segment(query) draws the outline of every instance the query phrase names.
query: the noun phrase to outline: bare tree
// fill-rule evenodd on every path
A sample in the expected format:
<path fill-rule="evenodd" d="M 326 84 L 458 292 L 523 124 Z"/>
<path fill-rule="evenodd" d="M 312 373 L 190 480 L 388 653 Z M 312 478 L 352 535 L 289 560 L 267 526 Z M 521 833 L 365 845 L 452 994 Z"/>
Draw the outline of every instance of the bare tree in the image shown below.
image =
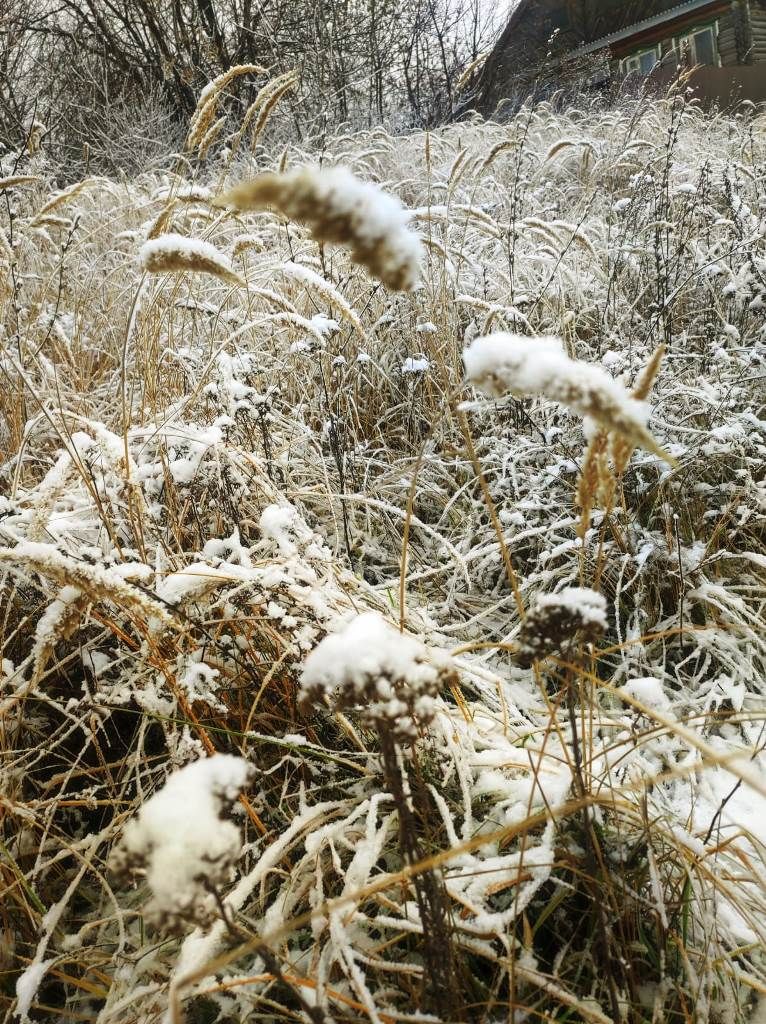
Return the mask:
<path fill-rule="evenodd" d="M 292 114 L 299 129 L 350 122 L 357 127 L 387 121 L 402 126 L 431 126 L 449 117 L 456 110 L 456 82 L 463 68 L 491 45 L 496 9 L 478 0 L 252 0 L 6 0 L 0 15 L 0 140 L 8 147 L 19 145 L 34 110 L 43 111 L 48 127 L 47 144 L 58 164 L 77 163 L 84 146 L 103 170 L 127 165 L 127 149 L 133 139 L 136 153 L 151 163 L 163 146 L 146 145 L 153 140 L 173 149 L 205 83 L 236 64 L 261 64 L 272 74 L 298 67 L 302 78 Z M 224 105 L 236 123 L 262 84 L 251 76 L 239 76 L 227 91 Z"/>

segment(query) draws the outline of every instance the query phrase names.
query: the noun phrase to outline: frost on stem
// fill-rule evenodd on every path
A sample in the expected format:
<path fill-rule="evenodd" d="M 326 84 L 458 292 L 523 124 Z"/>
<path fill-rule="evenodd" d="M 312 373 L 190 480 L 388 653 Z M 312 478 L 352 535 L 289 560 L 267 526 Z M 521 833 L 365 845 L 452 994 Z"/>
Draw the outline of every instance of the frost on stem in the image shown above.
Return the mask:
<path fill-rule="evenodd" d="M 398 812 L 400 849 L 406 864 L 416 864 L 426 856 L 418 836 L 417 812 L 428 816 L 428 802 L 421 787 L 413 787 L 413 778 L 401 759 L 397 744 L 413 743 L 419 733 L 436 715 L 438 690 L 456 677 L 450 658 L 432 650 L 413 637 L 403 635 L 376 613 L 361 614 L 342 630 L 325 638 L 306 659 L 301 681 L 301 704 L 305 708 L 322 702 L 336 711 L 358 708 L 362 722 L 378 732 L 384 779 Z M 412 882 L 423 935 L 424 985 L 426 1005 L 434 1009 L 439 1020 L 452 1020 L 459 1003 L 449 915 L 449 898 L 440 875 L 428 869 L 415 875 Z"/>
<path fill-rule="evenodd" d="M 211 243 L 198 239 L 194 239 L 175 233 L 167 233 L 147 240 L 140 249 L 139 257 L 143 269 L 151 273 L 180 273 L 187 272 L 206 273 L 217 277 L 230 284 L 245 285 L 244 280 L 233 270 L 228 258 L 217 250 Z"/>
<path fill-rule="evenodd" d="M 557 593 L 540 596 L 527 615 L 518 638 L 518 648 L 515 656 L 518 663 L 525 667 L 551 654 L 564 654 L 575 643 L 596 641 L 607 629 L 606 602 L 603 596 L 588 588 L 566 588 Z"/>
<path fill-rule="evenodd" d="M 162 789 L 142 806 L 137 816 L 126 826 L 121 843 L 112 854 L 112 869 L 119 873 L 144 872 L 153 898 L 146 909 L 146 916 L 165 931 L 179 931 L 187 920 L 204 926 L 220 914 L 213 889 L 227 881 L 241 852 L 242 844 L 239 827 L 222 816 L 235 800 L 251 775 L 251 766 L 239 757 L 221 754 L 189 764 L 170 776 Z"/>
<path fill-rule="evenodd" d="M 544 396 L 570 408 L 581 415 L 590 417 L 607 430 L 616 432 L 632 444 L 653 452 L 663 458 L 667 458 L 646 426 L 647 410 L 645 405 L 633 397 L 602 368 L 572 359 L 564 352 L 561 339 L 546 336 L 533 338 L 504 332 L 500 332 L 477 339 L 463 351 L 463 357 L 468 379 L 476 388 L 496 398 L 507 392 L 520 396 Z"/>
<path fill-rule="evenodd" d="M 246 74 L 252 74 L 259 75 L 265 73 L 265 69 L 259 65 L 249 64 L 233 66 L 207 84 L 200 94 L 196 109 L 191 119 L 185 149 L 190 150 L 201 147 L 215 120 L 219 100 L 225 88 L 236 78 Z"/>
<path fill-rule="evenodd" d="M 345 168 L 322 169 L 306 165 L 282 174 L 265 173 L 232 189 L 217 200 L 216 205 L 229 206 L 240 211 L 259 210 L 272 206 L 291 219 L 308 223 L 316 241 L 350 246 L 353 261 L 362 265 L 389 287 L 396 290 L 412 291 L 419 281 L 422 248 L 418 236 L 408 229 L 409 214 L 396 197 L 386 194 L 375 185 L 361 181 Z"/>
<path fill-rule="evenodd" d="M 342 630 L 325 638 L 306 659 L 301 680 L 301 704 L 306 707 L 322 703 L 335 711 L 358 709 L 363 722 L 371 728 L 384 728 L 399 742 L 411 742 L 436 714 L 435 696 L 454 676 L 454 669 L 447 657 L 431 650 L 415 638 L 401 634 L 376 613 L 365 613 L 356 618 Z"/>

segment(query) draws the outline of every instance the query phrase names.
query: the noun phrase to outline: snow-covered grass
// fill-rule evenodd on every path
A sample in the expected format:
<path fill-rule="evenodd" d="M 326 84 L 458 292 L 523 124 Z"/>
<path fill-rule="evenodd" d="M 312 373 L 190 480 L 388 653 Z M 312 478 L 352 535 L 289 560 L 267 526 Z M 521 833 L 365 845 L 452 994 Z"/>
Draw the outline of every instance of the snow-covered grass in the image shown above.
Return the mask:
<path fill-rule="evenodd" d="M 470 123 L 397 139 L 380 130 L 325 139 L 322 155 L 298 144 L 281 154 L 218 154 L 199 166 L 120 182 L 94 178 L 60 193 L 41 157 L 9 154 L 0 161 L 0 448 L 0 711 L 2 774 L 0 996 L 3 1019 L 148 1022 L 276 1020 L 741 1022 L 762 1019 L 766 977 L 766 773 L 764 769 L 764 369 L 766 355 L 766 120 L 754 110 L 706 114 L 681 95 L 606 108 L 524 108 L 509 124 Z"/>

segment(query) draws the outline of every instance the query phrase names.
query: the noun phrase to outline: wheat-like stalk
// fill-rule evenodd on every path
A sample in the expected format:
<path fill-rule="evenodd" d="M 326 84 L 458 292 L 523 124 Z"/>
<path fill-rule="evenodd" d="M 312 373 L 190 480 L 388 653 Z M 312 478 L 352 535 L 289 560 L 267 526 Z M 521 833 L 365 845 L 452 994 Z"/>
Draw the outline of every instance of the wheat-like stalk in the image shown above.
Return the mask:
<path fill-rule="evenodd" d="M 36 685 L 40 680 L 57 644 L 70 638 L 76 631 L 88 606 L 91 602 L 91 598 L 87 592 L 75 586 L 67 585 L 63 585 L 58 595 L 49 605 L 37 623 L 32 654 L 33 658 L 32 684 Z"/>
<path fill-rule="evenodd" d="M 260 287 L 251 287 L 250 291 L 250 295 L 254 297 L 260 297 L 273 306 L 282 311 L 294 314 L 298 314 L 296 308 L 286 297 L 272 289 Z"/>
<path fill-rule="evenodd" d="M 409 230 L 407 213 L 398 201 L 372 185 L 363 183 L 343 168 L 323 169 L 311 167 L 302 167 L 282 174 L 267 173 L 234 188 L 216 200 L 216 205 L 229 206 L 239 211 L 258 210 L 273 206 L 291 219 L 308 222 L 314 238 L 322 242 L 350 246 L 353 261 L 363 265 L 392 289 L 412 290 L 418 282 L 421 251 L 419 239 Z"/>
<path fill-rule="evenodd" d="M 454 89 L 458 92 L 462 90 L 475 72 L 483 65 L 490 53 L 486 52 L 479 55 L 467 65 L 456 81 Z"/>
<path fill-rule="evenodd" d="M 252 64 L 234 65 L 207 84 L 201 93 L 195 110 L 191 118 L 185 146 L 190 151 L 198 148 L 202 142 L 216 118 L 217 108 L 223 90 L 235 79 L 247 74 L 261 75 L 267 70 L 259 65 Z"/>
<path fill-rule="evenodd" d="M 653 353 L 647 364 L 642 371 L 632 390 L 632 397 L 638 401 L 645 401 L 648 397 L 661 367 L 666 349 L 665 344 L 660 344 Z M 611 444 L 611 451 L 615 475 L 619 479 L 625 471 L 631 456 L 633 448 L 628 439 L 621 436 L 613 436 Z"/>
<path fill-rule="evenodd" d="M 293 262 L 287 262 L 280 267 L 282 273 L 324 296 L 355 329 L 365 338 L 365 331 L 357 314 L 335 287 L 310 268 Z"/>
<path fill-rule="evenodd" d="M 297 71 L 290 70 L 267 83 L 263 86 L 246 112 L 232 148 L 235 155 L 254 120 L 250 144 L 250 148 L 254 149 L 258 139 L 262 133 L 273 109 L 283 96 L 298 85 L 299 77 Z"/>
<path fill-rule="evenodd" d="M 501 153 L 519 148 L 519 142 L 514 139 L 509 140 L 501 140 L 492 147 L 482 161 L 478 168 L 476 175 L 478 177 L 482 175 L 492 164 Z"/>
<path fill-rule="evenodd" d="M 88 186 L 93 183 L 93 179 L 86 179 L 70 186 L 52 195 L 34 217 L 30 222 L 30 226 L 37 226 L 41 224 L 46 217 L 78 195 Z"/>
<path fill-rule="evenodd" d="M 173 213 L 179 202 L 177 198 L 173 197 L 166 204 L 151 224 L 146 233 L 146 240 L 156 239 L 166 233 L 168 227 L 172 219 Z"/>
<path fill-rule="evenodd" d="M 187 272 L 208 274 L 219 278 L 230 284 L 244 286 L 246 281 L 234 271 L 227 256 L 221 253 L 210 243 L 197 239 L 191 239 L 181 235 L 170 233 L 151 238 L 144 243 L 140 250 L 139 257 L 144 270 L 151 273 L 183 273 Z"/>
<path fill-rule="evenodd" d="M 0 191 L 4 191 L 13 188 L 35 183 L 41 180 L 39 176 L 35 175 L 14 175 L 9 177 L 0 178 Z"/>
<path fill-rule="evenodd" d="M 563 350 L 561 339 L 548 337 L 531 338 L 505 333 L 499 333 L 476 339 L 463 353 L 468 379 L 482 391 L 495 396 L 510 392 L 516 395 L 540 395 L 556 401 L 593 420 L 606 430 L 616 432 L 628 443 L 646 448 L 672 464 L 674 460 L 662 450 L 645 425 L 646 412 L 640 403 L 600 367 L 570 359 Z"/>
<path fill-rule="evenodd" d="M 204 160 L 211 147 L 221 134 L 227 122 L 227 117 L 223 115 L 211 124 L 209 128 L 204 133 L 199 141 L 197 149 L 199 158 Z"/>
<path fill-rule="evenodd" d="M 86 593 L 92 601 L 110 602 L 121 608 L 155 619 L 165 625 L 171 625 L 174 620 L 164 605 L 160 601 L 127 582 L 114 569 L 77 560 L 60 552 L 54 545 L 24 540 L 13 548 L 0 548 L 0 562 L 7 563 L 26 572 L 31 571 L 55 581 L 61 586 L 71 585 Z"/>

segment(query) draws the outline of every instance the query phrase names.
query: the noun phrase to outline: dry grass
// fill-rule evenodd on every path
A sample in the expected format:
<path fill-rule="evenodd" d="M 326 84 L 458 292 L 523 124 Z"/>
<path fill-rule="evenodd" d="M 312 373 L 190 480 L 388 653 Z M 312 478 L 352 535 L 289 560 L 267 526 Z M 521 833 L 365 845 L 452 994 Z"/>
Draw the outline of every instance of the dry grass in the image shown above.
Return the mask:
<path fill-rule="evenodd" d="M 747 114 L 711 116 L 674 98 L 601 109 L 523 109 L 509 124 L 472 124 L 394 139 L 381 130 L 329 139 L 322 158 L 399 197 L 424 239 L 418 288 L 394 295 L 379 283 L 415 285 L 372 257 L 388 237 L 347 216 L 325 224 L 301 184 L 316 155 L 293 146 L 279 161 L 259 150 L 195 181 L 168 174 L 118 183 L 97 179 L 58 194 L 39 155 L 0 163 L 2 386 L 0 393 L 1 688 L 0 1007 L 4 1019 L 116 1022 L 291 1020 L 737 1022 L 760 1018 L 766 985 L 763 570 L 764 359 L 766 151 Z M 175 768 L 218 751 L 246 757 L 256 772 L 232 813 L 244 840 L 233 880 L 207 890 L 216 920 L 146 920 L 147 885 L 110 869 L 124 827 Z M 350 702 L 326 711 L 300 701 L 301 666 L 320 641 L 364 610 L 387 617 L 453 660 L 415 741 L 376 727 Z M 481 399 L 466 386 L 461 352 L 476 336 L 496 331 L 561 337 L 570 358 L 600 365 L 653 407 L 648 426 L 674 465 L 584 423 L 549 397 Z M 211 243 L 231 273 L 184 273 L 144 276 L 137 253 L 148 237 L 174 234 Z M 580 629 L 547 645 L 538 599 L 571 586 L 595 589 L 607 603 L 608 631 Z M 215 88 L 194 115 L 195 145 L 215 122 Z M 256 201 L 243 203 L 226 191 L 226 176 L 255 181 Z"/>

